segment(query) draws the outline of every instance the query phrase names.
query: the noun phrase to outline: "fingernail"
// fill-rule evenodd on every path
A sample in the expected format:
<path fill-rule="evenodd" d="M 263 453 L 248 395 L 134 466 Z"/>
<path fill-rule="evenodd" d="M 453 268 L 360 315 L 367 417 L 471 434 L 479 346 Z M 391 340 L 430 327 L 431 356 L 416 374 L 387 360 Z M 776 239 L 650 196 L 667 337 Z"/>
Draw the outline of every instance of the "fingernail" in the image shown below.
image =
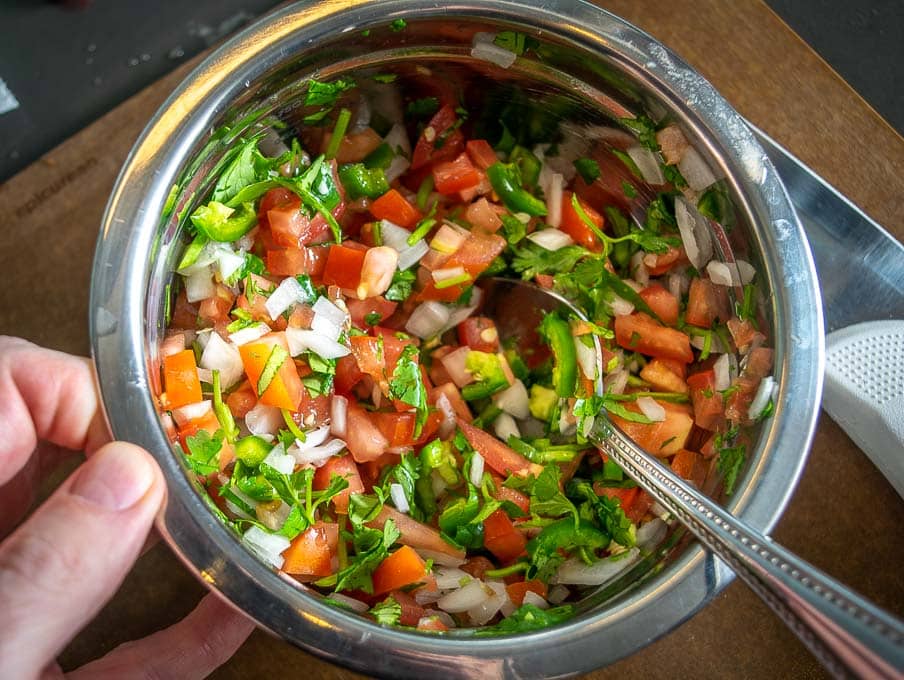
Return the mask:
<path fill-rule="evenodd" d="M 123 510 L 137 503 L 147 492 L 154 480 L 153 469 L 145 456 L 131 446 L 116 444 L 110 444 L 102 448 L 78 470 L 76 478 L 70 489 L 70 493 L 80 497 L 102 508 L 115 511 Z"/>

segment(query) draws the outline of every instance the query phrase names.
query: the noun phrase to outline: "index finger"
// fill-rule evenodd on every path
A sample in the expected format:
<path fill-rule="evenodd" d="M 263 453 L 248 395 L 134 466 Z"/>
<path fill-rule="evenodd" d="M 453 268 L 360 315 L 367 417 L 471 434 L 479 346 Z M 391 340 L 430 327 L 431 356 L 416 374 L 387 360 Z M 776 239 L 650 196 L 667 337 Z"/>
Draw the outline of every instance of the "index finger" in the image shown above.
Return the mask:
<path fill-rule="evenodd" d="M 68 449 L 92 452 L 110 438 L 98 407 L 99 403 L 92 364 L 88 359 L 42 348 L 19 338 L 0 336 L 0 433 L 0 486 L 9 481 L 26 462 L 40 440 L 46 440 Z"/>

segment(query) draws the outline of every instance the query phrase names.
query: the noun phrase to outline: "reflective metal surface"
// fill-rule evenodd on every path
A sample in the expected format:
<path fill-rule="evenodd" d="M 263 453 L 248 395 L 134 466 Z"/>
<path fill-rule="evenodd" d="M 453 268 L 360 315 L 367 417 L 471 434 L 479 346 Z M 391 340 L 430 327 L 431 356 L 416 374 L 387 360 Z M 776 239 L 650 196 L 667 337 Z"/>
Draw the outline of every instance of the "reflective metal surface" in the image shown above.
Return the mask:
<path fill-rule="evenodd" d="M 804 228 L 815 260 L 822 296 L 827 333 L 861 322 L 886 319 L 904 319 L 904 245 L 811 170 L 760 130 L 753 128 L 760 142 L 778 171 Z"/>
<path fill-rule="evenodd" d="M 159 393 L 158 342 L 163 324 L 162 293 L 183 242 L 177 213 L 203 199 L 209 176 L 232 140 L 271 115 L 291 123 L 308 78 L 329 79 L 343 72 L 376 67 L 410 73 L 412 65 L 460 68 L 483 78 L 490 90 L 514 78 L 540 100 L 551 92 L 577 104 L 577 116 L 604 119 L 648 110 L 657 120 L 667 114 L 677 122 L 729 188 L 741 218 L 730 236 L 730 248 L 754 262 L 765 282 L 767 315 L 774 326 L 778 406 L 760 434 L 737 492 L 725 503 L 730 511 L 763 532 L 772 528 L 794 489 L 811 440 L 821 393 L 823 356 L 822 318 L 813 265 L 802 231 L 774 169 L 742 120 L 702 77 L 653 39 L 594 6 L 579 2 L 482 0 L 445 4 L 424 0 L 388 0 L 358 3 L 330 0 L 289 6 L 235 37 L 207 59 L 158 111 L 127 159 L 108 205 L 96 253 L 91 296 L 92 345 L 109 422 L 116 437 L 140 443 L 155 455 L 168 482 L 168 503 L 158 525 L 166 540 L 203 582 L 274 633 L 325 658 L 373 674 L 430 677 L 441 667 L 444 677 L 551 677 L 578 673 L 613 662 L 661 636 L 694 613 L 731 580 L 731 571 L 695 544 L 676 542 L 623 580 L 585 600 L 576 619 L 553 629 L 503 638 L 443 637 L 387 629 L 323 604 L 318 595 L 273 572 L 243 548 L 210 511 L 168 441 L 152 394 Z M 543 43 L 545 59 L 519 58 L 507 72 L 468 56 L 475 31 L 505 29 L 523 31 Z M 398 17 L 409 22 L 404 32 L 390 32 L 387 25 Z"/>

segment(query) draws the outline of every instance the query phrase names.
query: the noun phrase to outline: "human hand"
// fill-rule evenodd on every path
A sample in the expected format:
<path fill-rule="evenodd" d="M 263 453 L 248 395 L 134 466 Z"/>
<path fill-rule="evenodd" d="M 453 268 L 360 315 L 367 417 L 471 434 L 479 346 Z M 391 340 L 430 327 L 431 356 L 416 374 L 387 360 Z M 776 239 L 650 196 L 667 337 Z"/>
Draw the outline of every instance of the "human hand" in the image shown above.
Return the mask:
<path fill-rule="evenodd" d="M 11 482 L 27 465 L 41 439 L 63 448 L 85 452 L 88 458 L 31 517 L 0 543 L 0 602 L 4 603 L 0 623 L 0 668 L 5 678 L 63 677 L 54 659 L 70 639 L 95 616 L 103 604 L 112 597 L 138 556 L 164 498 L 166 485 L 153 458 L 141 448 L 122 442 L 110 442 L 99 408 L 92 368 L 89 360 L 47 350 L 16 338 L 0 338 L 0 498 L 22 498 Z M 196 610 L 179 623 L 143 639 L 121 645 L 104 657 L 70 673 L 69 678 L 142 676 L 191 678 L 203 677 L 227 660 L 253 630 L 254 624 L 209 594 Z"/>

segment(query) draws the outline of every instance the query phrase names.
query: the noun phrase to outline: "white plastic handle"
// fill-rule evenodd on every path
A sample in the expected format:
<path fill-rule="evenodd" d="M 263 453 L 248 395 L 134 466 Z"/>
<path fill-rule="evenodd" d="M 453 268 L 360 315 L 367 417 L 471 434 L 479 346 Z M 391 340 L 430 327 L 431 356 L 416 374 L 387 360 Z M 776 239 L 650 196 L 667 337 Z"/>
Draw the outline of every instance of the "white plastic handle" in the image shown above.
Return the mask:
<path fill-rule="evenodd" d="M 826 341 L 827 355 L 823 406 L 828 413 L 869 457 L 904 499 L 904 320 L 866 322 L 847 327 L 829 334 Z"/>

